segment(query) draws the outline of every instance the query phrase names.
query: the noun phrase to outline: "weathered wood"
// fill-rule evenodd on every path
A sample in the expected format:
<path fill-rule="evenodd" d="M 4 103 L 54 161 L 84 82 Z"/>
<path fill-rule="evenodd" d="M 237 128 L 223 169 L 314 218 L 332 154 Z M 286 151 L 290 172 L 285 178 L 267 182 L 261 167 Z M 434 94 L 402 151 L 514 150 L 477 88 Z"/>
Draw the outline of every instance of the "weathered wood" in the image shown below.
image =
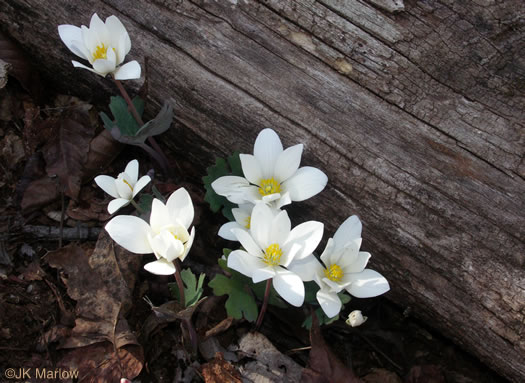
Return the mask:
<path fill-rule="evenodd" d="M 72 56 L 62 44 L 55 29 L 58 24 L 86 24 L 95 10 L 102 18 L 114 13 L 122 19 L 132 38 L 132 57 L 150 57 L 150 106 L 157 107 L 167 98 L 176 105 L 178 127 L 168 134 L 164 144 L 185 152 L 195 165 L 196 173 L 212 163 L 214 156 L 236 149 L 250 153 L 257 131 L 270 126 L 280 133 L 286 147 L 302 141 L 306 147 L 303 163 L 319 167 L 328 173 L 329 185 L 321 195 L 291 208 L 301 219 L 314 218 L 326 222 L 328 234 L 349 214 L 359 214 L 364 224 L 364 249 L 373 252 L 372 266 L 387 276 L 393 286 L 389 298 L 412 307 L 414 314 L 436 327 L 513 381 L 525 380 L 525 274 L 525 175 L 524 90 L 523 86 L 525 29 L 522 18 L 525 8 L 522 0 L 461 2 L 452 0 L 404 1 L 404 8 L 384 10 L 388 1 L 299 0 L 161 1 L 87 0 L 82 2 L 29 0 L 0 0 L 0 19 L 5 29 L 27 49 L 47 75 L 76 93 L 86 94 L 111 89 L 108 81 L 69 66 Z"/>

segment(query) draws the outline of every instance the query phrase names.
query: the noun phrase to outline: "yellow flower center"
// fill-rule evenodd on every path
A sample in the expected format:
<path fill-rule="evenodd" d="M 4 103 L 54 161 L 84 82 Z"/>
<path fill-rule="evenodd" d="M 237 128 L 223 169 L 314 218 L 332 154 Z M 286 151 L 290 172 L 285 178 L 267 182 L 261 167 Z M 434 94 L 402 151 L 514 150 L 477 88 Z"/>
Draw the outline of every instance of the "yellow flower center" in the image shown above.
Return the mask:
<path fill-rule="evenodd" d="M 99 59 L 107 59 L 107 47 L 106 47 L 103 42 L 101 45 L 97 45 L 95 52 L 93 54 L 93 60 L 95 61 Z"/>
<path fill-rule="evenodd" d="M 324 275 L 330 280 L 336 282 L 340 282 L 344 274 L 342 269 L 341 268 L 341 267 L 336 264 L 332 264 L 332 265 L 324 270 Z"/>
<path fill-rule="evenodd" d="M 127 181 L 124 179 L 121 180 L 124 182 L 127 186 L 128 184 L 128 186 L 131 190 L 133 193 L 133 188 L 131 184 Z"/>
<path fill-rule="evenodd" d="M 270 245 L 266 250 L 263 257 L 263 262 L 267 264 L 269 266 L 276 266 L 280 264 L 280 260 L 282 255 L 282 251 L 279 246 L 279 245 L 275 243 L 271 245 Z"/>
<path fill-rule="evenodd" d="M 249 216 L 245 219 L 245 223 L 244 227 L 247 229 L 250 229 L 251 225 L 251 215 Z"/>
<path fill-rule="evenodd" d="M 278 193 L 280 193 L 281 189 L 281 186 L 279 182 L 277 182 L 273 177 L 269 179 L 264 179 L 260 181 L 260 186 L 258 190 L 261 195 L 264 196 L 273 194 Z"/>

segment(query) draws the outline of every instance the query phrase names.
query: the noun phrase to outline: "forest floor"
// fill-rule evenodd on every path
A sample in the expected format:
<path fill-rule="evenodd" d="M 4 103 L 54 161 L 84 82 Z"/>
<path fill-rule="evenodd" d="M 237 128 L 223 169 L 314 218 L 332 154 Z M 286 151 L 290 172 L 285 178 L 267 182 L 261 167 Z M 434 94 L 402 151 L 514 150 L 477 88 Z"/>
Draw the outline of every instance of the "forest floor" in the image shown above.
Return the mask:
<path fill-rule="evenodd" d="M 80 373 L 78 381 L 108 382 L 137 375 L 134 382 L 238 381 L 239 377 L 256 381 L 299 381 L 307 366 L 309 381 L 321 382 L 351 371 L 365 382 L 430 382 L 497 383 L 506 381 L 432 329 L 432 324 L 417 321 L 417 308 L 396 306 L 386 298 L 353 299 L 339 321 L 321 327 L 321 333 L 311 334 L 300 326 L 308 312 L 308 308 L 269 308 L 259 333 L 253 332 L 253 323 L 227 318 L 224 306 L 226 296 L 215 297 L 207 284 L 221 270 L 217 264 L 223 248 L 235 246 L 216 235 L 225 218 L 211 212 L 204 199 L 203 174 L 194 174 L 191 163 L 181 154 L 167 151 L 167 157 L 181 170 L 178 182 L 156 173 L 153 184 L 165 195 L 182 186 L 189 190 L 194 202 L 197 239 L 183 267 L 207 275 L 203 294 L 209 298 L 196 307 L 192 317 L 200 339 L 199 352 L 193 355 L 183 328 L 166 304 L 174 299 L 167 285 L 175 279 L 150 275 L 141 266 L 153 257 L 133 255 L 113 245 L 102 228 L 110 217 L 106 210 L 109 197 L 92 182 L 96 174 L 118 175 L 130 160 L 138 158 L 142 174 L 155 165 L 141 149 L 110 144 L 113 153 L 105 153 L 95 166 L 98 173 L 85 177 L 86 169 L 75 169 L 67 157 L 86 150 L 86 144 L 104 130 L 97 114 L 107 109 L 72 97 L 53 94 L 53 84 L 46 84 L 47 94 L 39 107 L 33 96 L 13 78 L 0 91 L 0 223 L 0 351 L 1 381 L 10 381 L 6 371 L 30 368 L 33 380 L 36 370 L 77 369 Z M 86 139 L 68 123 L 71 111 L 80 106 L 89 112 L 91 132 Z M 360 309 L 370 319 L 360 327 L 352 328 L 345 324 L 344 317 L 353 309 Z M 53 177 L 49 170 L 52 160 L 58 176 Z M 63 173 L 68 173 L 70 184 L 63 185 Z"/>

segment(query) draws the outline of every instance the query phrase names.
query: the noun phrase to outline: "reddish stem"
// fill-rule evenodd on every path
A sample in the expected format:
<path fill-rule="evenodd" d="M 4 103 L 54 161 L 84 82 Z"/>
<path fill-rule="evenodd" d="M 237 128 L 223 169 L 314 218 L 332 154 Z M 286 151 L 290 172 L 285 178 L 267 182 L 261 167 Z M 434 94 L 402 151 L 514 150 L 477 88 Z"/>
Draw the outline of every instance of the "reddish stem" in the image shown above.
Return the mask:
<path fill-rule="evenodd" d="M 263 304 L 256 323 L 255 330 L 258 331 L 262 323 L 268 304 L 270 294 L 271 286 L 272 279 L 268 279 L 267 282 L 264 297 Z"/>

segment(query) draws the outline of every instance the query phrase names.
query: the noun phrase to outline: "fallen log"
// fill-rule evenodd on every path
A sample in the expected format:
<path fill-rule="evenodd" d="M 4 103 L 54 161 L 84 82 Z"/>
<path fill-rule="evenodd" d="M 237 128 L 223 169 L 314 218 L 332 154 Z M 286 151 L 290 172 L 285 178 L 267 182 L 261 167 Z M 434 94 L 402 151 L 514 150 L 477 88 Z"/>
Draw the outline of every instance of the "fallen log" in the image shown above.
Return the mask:
<path fill-rule="evenodd" d="M 46 75 L 68 90 L 85 96 L 97 92 L 106 96 L 111 82 L 71 66 L 72 55 L 58 39 L 57 24 L 87 24 L 93 11 L 104 18 L 114 13 L 124 22 L 132 39 L 131 58 L 149 57 L 149 104 L 152 111 L 168 99 L 175 105 L 177 126 L 164 136 L 164 145 L 182 151 L 195 165 L 194 173 L 200 176 L 216 157 L 236 149 L 249 154 L 258 131 L 269 126 L 277 131 L 286 146 L 305 142 L 303 163 L 324 169 L 330 180 L 325 192 L 293 209 L 302 217 L 324 221 L 329 234 L 349 215 L 358 214 L 364 223 L 364 249 L 373 253 L 372 266 L 391 281 L 390 299 L 413 308 L 413 313 L 454 340 L 503 375 L 516 382 L 525 380 L 525 341 L 523 334 L 525 319 L 525 168 L 524 89 L 523 85 L 525 28 L 521 16 L 525 11 L 522 0 L 461 2 L 450 0 L 409 1 L 393 0 L 233 0 L 155 1 L 93 0 L 82 1 L 4 0 L 0 4 L 1 27 L 21 43 Z M 134 82 L 125 85 L 138 88 Z"/>

